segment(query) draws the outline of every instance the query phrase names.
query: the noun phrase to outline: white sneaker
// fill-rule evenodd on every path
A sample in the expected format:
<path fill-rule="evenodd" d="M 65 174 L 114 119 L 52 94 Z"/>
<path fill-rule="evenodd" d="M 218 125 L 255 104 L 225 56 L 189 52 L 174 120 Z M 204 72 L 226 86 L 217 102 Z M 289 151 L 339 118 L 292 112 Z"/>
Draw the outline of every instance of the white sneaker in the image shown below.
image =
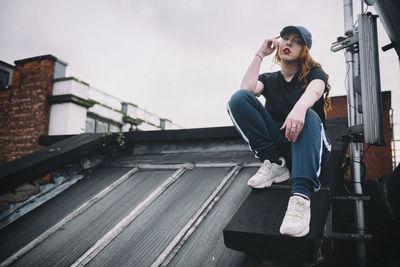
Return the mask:
<path fill-rule="evenodd" d="M 284 218 L 280 228 L 280 234 L 296 237 L 301 237 L 307 235 L 309 231 L 309 226 L 311 213 L 310 208 L 310 200 L 304 198 L 298 195 L 292 195 L 289 199 L 288 207 Z"/>
<path fill-rule="evenodd" d="M 281 166 L 275 163 L 271 163 L 269 160 L 265 160 L 256 174 L 249 179 L 247 184 L 251 187 L 256 188 L 261 188 L 270 187 L 273 182 L 276 183 L 282 182 L 290 178 L 290 173 L 287 167 L 286 168 L 286 163 L 284 157 L 278 158 L 282 161 Z"/>

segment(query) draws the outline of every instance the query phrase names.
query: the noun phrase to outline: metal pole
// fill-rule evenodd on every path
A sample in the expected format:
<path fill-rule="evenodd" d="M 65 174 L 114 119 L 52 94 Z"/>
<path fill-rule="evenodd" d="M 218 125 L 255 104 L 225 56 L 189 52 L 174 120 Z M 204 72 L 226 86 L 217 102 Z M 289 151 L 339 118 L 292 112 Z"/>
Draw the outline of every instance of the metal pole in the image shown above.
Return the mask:
<path fill-rule="evenodd" d="M 350 127 L 360 123 L 360 117 L 357 111 L 358 105 L 356 98 L 356 93 L 354 89 L 354 82 L 355 72 L 358 73 L 358 60 L 353 60 L 354 56 L 353 51 L 349 48 L 345 50 L 345 59 L 348 64 L 347 85 L 348 90 L 347 94 L 348 108 L 348 123 Z M 361 179 L 361 166 L 362 144 L 351 142 L 350 147 L 350 156 L 352 164 L 352 176 L 354 184 L 354 194 L 362 194 Z M 353 9 L 352 0 L 343 0 L 344 8 L 344 20 L 345 34 L 348 35 L 354 34 L 353 27 Z M 363 200 L 355 200 L 355 220 L 356 230 L 358 234 L 364 234 L 364 217 Z M 366 266 L 366 254 L 365 241 L 357 241 L 358 266 Z M 354 63 L 357 63 L 356 67 Z"/>

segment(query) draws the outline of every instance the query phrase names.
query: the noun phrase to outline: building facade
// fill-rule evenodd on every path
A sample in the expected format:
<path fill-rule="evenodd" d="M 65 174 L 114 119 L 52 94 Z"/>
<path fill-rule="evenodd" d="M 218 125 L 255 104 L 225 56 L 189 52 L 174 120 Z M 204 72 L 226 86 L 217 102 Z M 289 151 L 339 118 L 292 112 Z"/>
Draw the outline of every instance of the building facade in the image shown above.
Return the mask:
<path fill-rule="evenodd" d="M 101 133 L 125 131 L 148 130 L 178 129 L 183 128 L 167 119 L 151 113 L 134 104 L 103 92 L 74 77 L 65 77 L 67 63 L 51 55 L 46 55 L 14 61 L 16 66 L 0 61 L 0 164 L 8 162 L 35 151 L 39 150 L 38 139 L 40 135 L 59 135 L 89 133 Z"/>

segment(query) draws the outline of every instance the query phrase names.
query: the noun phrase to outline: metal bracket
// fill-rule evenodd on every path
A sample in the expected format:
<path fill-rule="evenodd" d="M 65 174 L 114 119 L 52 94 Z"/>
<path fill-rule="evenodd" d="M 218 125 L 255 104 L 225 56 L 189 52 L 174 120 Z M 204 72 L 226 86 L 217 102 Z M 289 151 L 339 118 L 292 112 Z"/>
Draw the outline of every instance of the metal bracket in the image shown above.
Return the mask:
<path fill-rule="evenodd" d="M 355 135 L 362 134 L 364 132 L 363 128 L 364 130 L 364 125 L 362 124 L 356 124 L 358 125 L 349 126 L 348 129 L 348 134 L 351 135 Z"/>
<path fill-rule="evenodd" d="M 337 40 L 338 38 L 337 42 L 333 43 L 330 50 L 333 52 L 335 52 L 339 51 L 348 47 L 350 47 L 358 43 L 359 39 L 357 31 L 354 35 L 351 35 L 347 37 L 338 37 Z"/>
<path fill-rule="evenodd" d="M 388 50 L 396 47 L 396 43 L 394 42 L 389 43 L 391 44 L 386 45 L 381 48 L 383 52 L 386 52 Z"/>
<path fill-rule="evenodd" d="M 347 130 L 347 135 L 345 136 L 342 137 L 350 142 L 359 143 L 364 143 L 364 125 L 362 124 L 356 124 L 358 125 L 349 126 Z"/>

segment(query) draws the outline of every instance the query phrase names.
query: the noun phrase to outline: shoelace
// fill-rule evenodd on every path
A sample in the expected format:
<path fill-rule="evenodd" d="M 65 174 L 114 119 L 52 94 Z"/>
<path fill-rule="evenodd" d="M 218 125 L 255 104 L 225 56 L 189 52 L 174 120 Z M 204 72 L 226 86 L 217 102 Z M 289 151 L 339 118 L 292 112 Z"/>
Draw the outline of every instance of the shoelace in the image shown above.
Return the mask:
<path fill-rule="evenodd" d="M 287 213 L 291 214 L 290 215 L 298 217 L 303 218 L 305 213 L 306 213 L 306 203 L 300 200 L 301 199 L 294 198 L 296 199 L 290 199 L 288 206 Z"/>

